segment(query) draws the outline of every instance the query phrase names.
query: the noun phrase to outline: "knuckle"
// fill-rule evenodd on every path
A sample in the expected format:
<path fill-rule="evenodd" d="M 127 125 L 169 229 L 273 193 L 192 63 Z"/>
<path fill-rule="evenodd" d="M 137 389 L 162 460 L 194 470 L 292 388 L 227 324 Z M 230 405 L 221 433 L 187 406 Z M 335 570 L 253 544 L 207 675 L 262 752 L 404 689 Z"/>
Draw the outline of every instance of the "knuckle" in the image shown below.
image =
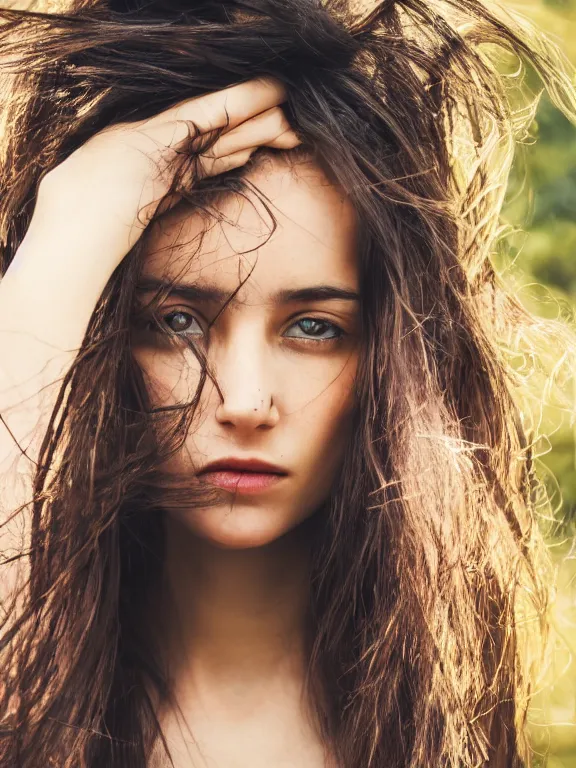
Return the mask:
<path fill-rule="evenodd" d="M 216 102 L 214 97 L 219 94 L 212 93 L 200 97 L 194 102 L 193 115 L 191 119 L 191 109 L 183 107 L 176 118 L 192 125 L 199 132 L 204 132 L 212 130 L 217 127 L 222 121 L 219 116 L 219 112 L 224 110 L 225 106 L 222 102 L 222 97 L 220 97 L 220 102 Z M 196 125 L 201 126 L 201 128 L 196 128 Z"/>
<path fill-rule="evenodd" d="M 283 131 L 289 129 L 290 127 L 289 123 L 284 111 L 281 106 L 276 106 L 271 110 L 270 119 L 274 122 L 275 126 Z"/>
<path fill-rule="evenodd" d="M 300 140 L 293 131 L 289 130 L 284 132 L 278 136 L 274 143 L 277 148 L 290 149 L 298 146 L 301 142 Z"/>

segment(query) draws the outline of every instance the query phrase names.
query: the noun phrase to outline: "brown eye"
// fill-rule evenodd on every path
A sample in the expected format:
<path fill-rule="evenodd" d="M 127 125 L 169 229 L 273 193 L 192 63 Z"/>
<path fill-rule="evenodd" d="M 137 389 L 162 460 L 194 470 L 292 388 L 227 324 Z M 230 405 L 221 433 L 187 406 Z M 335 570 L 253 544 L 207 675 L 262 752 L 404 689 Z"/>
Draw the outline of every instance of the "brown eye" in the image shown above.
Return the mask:
<path fill-rule="evenodd" d="M 162 319 L 173 333 L 190 332 L 191 335 L 202 335 L 203 333 L 195 317 L 188 313 L 180 310 L 178 310 L 165 315 Z"/>

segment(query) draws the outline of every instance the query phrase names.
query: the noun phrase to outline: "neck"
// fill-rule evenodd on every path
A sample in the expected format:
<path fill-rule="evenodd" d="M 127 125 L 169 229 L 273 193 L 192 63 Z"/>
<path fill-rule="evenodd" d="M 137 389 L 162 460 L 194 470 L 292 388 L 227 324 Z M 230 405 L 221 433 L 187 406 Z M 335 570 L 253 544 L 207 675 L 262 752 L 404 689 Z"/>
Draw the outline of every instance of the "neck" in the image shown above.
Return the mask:
<path fill-rule="evenodd" d="M 195 536 L 177 518 L 166 516 L 165 575 L 160 596 L 160 641 L 178 697 L 186 699 L 210 691 L 221 693 L 239 686 L 246 692 L 268 688 L 276 682 L 281 686 L 301 687 L 306 669 L 306 625 L 309 591 L 310 532 L 306 523 L 266 546 L 239 550 L 223 549 Z"/>

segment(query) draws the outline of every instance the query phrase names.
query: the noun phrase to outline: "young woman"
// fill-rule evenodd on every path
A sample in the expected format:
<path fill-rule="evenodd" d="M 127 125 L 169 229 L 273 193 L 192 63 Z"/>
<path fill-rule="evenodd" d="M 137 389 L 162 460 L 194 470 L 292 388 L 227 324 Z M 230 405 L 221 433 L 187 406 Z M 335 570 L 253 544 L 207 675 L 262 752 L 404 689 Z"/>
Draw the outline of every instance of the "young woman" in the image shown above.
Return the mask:
<path fill-rule="evenodd" d="M 549 571 L 536 511 L 548 502 L 531 466 L 533 432 L 511 356 L 515 332 L 529 330 L 532 319 L 499 280 L 491 263 L 514 139 L 531 113 L 514 111 L 491 55 L 505 49 L 529 63 L 570 118 L 576 114 L 573 84 L 559 50 L 519 19 L 480 2 L 383 1 L 368 9 L 298 0 L 97 2 L 53 14 L 3 11 L 0 31 L 5 95 L 0 212 L 0 413 L 2 596 L 0 719 L 0 765 L 13 768 L 87 767 L 350 768 L 511 768 L 531 763 L 525 725 L 546 635 Z M 569 354 L 576 348 L 570 327 L 550 324 Z"/>

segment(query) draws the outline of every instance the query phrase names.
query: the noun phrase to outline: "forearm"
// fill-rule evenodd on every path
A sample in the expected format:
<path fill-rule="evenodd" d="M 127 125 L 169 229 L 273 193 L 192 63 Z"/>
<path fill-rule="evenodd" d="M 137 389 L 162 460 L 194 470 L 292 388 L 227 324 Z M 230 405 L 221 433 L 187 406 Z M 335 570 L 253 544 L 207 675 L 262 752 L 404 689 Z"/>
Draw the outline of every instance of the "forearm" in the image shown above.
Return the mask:
<path fill-rule="evenodd" d="M 0 413 L 4 423 L 0 425 L 0 467 L 18 451 L 15 440 L 23 447 L 33 439 L 31 459 L 35 460 L 37 450 L 60 389 L 60 383 L 72 364 L 82 343 L 92 314 L 100 296 L 117 263 L 102 254 L 90 252 L 90 244 L 83 244 L 81 254 L 71 241 L 65 243 L 59 238 L 31 228 L 0 284 Z"/>

